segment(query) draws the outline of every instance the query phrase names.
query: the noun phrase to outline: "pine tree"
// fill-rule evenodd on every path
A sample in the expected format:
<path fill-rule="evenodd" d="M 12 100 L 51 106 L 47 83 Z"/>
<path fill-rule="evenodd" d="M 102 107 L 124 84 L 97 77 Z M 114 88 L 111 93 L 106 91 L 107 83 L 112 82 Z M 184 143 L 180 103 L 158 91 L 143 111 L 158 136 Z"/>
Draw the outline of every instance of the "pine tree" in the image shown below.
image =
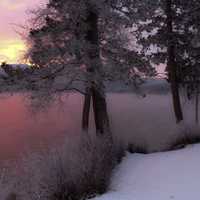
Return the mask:
<path fill-rule="evenodd" d="M 127 0 L 123 1 L 113 0 L 90 1 L 82 0 L 70 0 L 66 1 L 60 0 L 50 0 L 46 9 L 36 14 L 34 26 L 30 32 L 29 39 L 31 47 L 28 54 L 31 62 L 42 67 L 47 67 L 58 66 L 58 71 L 64 69 L 68 71 L 68 75 L 75 74 L 75 76 L 85 77 L 85 96 L 82 121 L 82 128 L 87 131 L 89 124 L 89 117 L 91 101 L 92 98 L 94 115 L 97 133 L 103 134 L 109 131 L 109 123 L 106 102 L 104 80 L 123 80 L 127 83 L 132 84 L 136 84 L 140 78 L 138 72 L 148 75 L 154 75 L 154 70 L 145 59 L 140 56 L 137 51 L 130 49 L 128 45 L 129 41 L 127 32 L 132 26 L 133 22 L 131 13 L 134 7 L 134 1 Z"/>
<path fill-rule="evenodd" d="M 181 87 L 185 88 L 188 94 L 190 93 L 193 83 L 194 83 L 192 74 L 200 74 L 195 72 L 198 64 L 198 59 L 196 55 L 199 50 L 194 48 L 192 44 L 192 39 L 196 37 L 197 27 L 198 26 L 197 14 L 195 14 L 195 8 L 199 7 L 199 2 L 195 0 L 190 1 L 168 0 L 157 0 L 142 8 L 141 9 L 143 16 L 139 15 L 137 19 L 138 27 L 138 38 L 139 42 L 143 47 L 143 54 L 145 54 L 150 62 L 157 64 L 163 63 L 167 65 L 166 70 L 171 87 L 172 94 L 173 100 L 174 110 L 177 122 L 183 121 L 183 115 L 181 107 L 179 89 Z M 142 32 L 144 34 L 139 34 Z M 148 0 L 146 0 L 147 4 Z"/>

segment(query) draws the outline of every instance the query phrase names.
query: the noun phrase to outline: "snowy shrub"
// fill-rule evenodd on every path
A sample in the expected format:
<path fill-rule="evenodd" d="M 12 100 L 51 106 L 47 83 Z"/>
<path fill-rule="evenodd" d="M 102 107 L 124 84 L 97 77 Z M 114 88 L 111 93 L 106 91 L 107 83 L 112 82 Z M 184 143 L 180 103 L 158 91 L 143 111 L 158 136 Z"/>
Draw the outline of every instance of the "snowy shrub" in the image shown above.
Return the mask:
<path fill-rule="evenodd" d="M 18 198 L 17 194 L 16 193 L 12 193 L 12 192 L 8 194 L 6 198 L 6 200 L 17 200 Z"/>
<path fill-rule="evenodd" d="M 12 192 L 14 187 L 13 186 L 13 182 L 9 181 L 8 180 L 8 173 L 10 174 L 10 178 L 12 176 L 9 172 L 8 166 L 1 165 L 0 170 L 0 199 L 3 200 L 19 200 L 15 197 L 17 197 L 15 193 L 13 192 Z"/>
<path fill-rule="evenodd" d="M 42 153 L 33 153 L 24 157 L 17 167 L 15 181 L 13 189 L 20 196 L 20 200 L 68 200 L 66 199 L 75 200 L 88 198 L 97 194 L 103 193 L 107 190 L 113 167 L 114 167 L 116 163 L 114 145 L 107 135 L 99 137 L 86 135 L 80 137 L 70 138 L 58 147 L 43 151 Z"/>
<path fill-rule="evenodd" d="M 131 153 L 138 153 L 145 154 L 149 153 L 147 148 L 145 144 L 143 145 L 138 145 L 130 143 L 128 146 L 128 149 L 127 150 Z"/>
<path fill-rule="evenodd" d="M 200 128 L 197 126 L 188 126 L 184 127 L 185 128 L 181 130 L 181 131 L 174 139 L 171 143 L 170 146 L 170 150 L 173 150 L 183 148 L 188 145 L 193 144 L 200 143 Z"/>
<path fill-rule="evenodd" d="M 114 141 L 114 148 L 115 156 L 117 163 L 121 163 L 122 159 L 126 154 L 125 155 L 126 149 L 124 143 L 121 142 L 123 141 L 119 141 L 121 140 L 115 138 Z"/>

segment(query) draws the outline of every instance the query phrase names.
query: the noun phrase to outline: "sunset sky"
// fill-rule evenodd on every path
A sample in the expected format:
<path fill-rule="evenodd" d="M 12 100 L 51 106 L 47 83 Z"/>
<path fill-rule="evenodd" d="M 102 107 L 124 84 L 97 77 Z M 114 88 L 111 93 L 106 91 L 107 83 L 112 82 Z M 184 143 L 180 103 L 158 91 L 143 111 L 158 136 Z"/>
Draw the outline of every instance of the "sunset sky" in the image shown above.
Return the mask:
<path fill-rule="evenodd" d="M 0 0 L 0 26 L 1 24 L 0 31 L 0 62 L 7 61 L 5 62 L 12 63 L 19 63 L 20 61 L 19 59 L 26 48 L 24 43 L 22 39 L 17 32 L 17 31 L 21 31 L 18 25 L 23 25 L 28 21 L 26 20 L 30 17 L 28 14 L 28 10 L 35 8 L 39 6 L 39 7 L 45 4 L 46 0 Z"/>

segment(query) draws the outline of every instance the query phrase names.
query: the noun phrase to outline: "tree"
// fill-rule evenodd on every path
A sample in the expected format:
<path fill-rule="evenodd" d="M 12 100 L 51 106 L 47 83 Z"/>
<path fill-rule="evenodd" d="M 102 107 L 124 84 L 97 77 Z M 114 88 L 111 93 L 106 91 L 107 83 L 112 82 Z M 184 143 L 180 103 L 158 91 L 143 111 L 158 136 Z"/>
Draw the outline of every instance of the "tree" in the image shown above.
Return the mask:
<path fill-rule="evenodd" d="M 134 1 L 101 0 L 97 2 L 92 0 L 88 1 L 84 0 L 78 1 L 66 1 L 50 0 L 46 9 L 37 12 L 34 22 L 34 27 L 30 30 L 29 37 L 30 48 L 28 54 L 31 62 L 39 66 L 53 69 L 53 75 L 57 76 L 60 73 L 66 73 L 66 77 L 72 79 L 71 83 L 79 79 L 84 80 L 85 90 L 85 101 L 84 105 L 82 127 L 86 130 L 88 129 L 90 105 L 92 98 L 96 129 L 98 134 L 103 134 L 109 132 L 109 123 L 106 102 L 104 80 L 123 80 L 129 83 L 134 84 L 140 78 L 138 71 L 143 73 L 152 75 L 153 69 L 144 58 L 138 55 L 138 52 L 130 49 L 127 44 L 128 38 L 126 33 L 128 28 L 132 26 L 132 21 L 130 13 L 133 6 Z"/>
<path fill-rule="evenodd" d="M 166 17 L 166 23 L 167 43 L 167 68 L 169 80 L 171 84 L 171 88 L 173 101 L 173 105 L 177 123 L 178 123 L 183 120 L 183 116 L 180 99 L 179 88 L 178 71 L 178 67 L 176 62 L 175 53 L 176 55 L 175 48 L 174 38 L 173 19 L 173 7 L 172 0 L 166 0 L 166 11 L 165 9 Z"/>
<path fill-rule="evenodd" d="M 180 100 L 180 96 L 179 91 L 180 87 L 185 88 L 188 93 L 190 88 L 194 84 L 191 77 L 194 72 L 196 67 L 195 67 L 194 63 L 198 62 L 197 56 L 195 59 L 195 54 L 197 53 L 197 49 L 194 49 L 191 43 L 191 38 L 196 38 L 196 30 L 198 25 L 198 21 L 196 19 L 197 15 L 194 12 L 195 8 L 199 7 L 199 2 L 194 0 L 190 1 L 166 0 L 158 0 L 153 2 L 149 2 L 148 6 L 144 6 L 141 10 L 143 16 L 140 14 L 137 20 L 138 26 L 138 32 L 144 34 L 138 34 L 138 39 L 143 48 L 143 54 L 145 54 L 152 63 L 158 64 L 163 63 L 167 65 L 166 70 L 168 75 L 168 79 L 171 85 L 171 89 L 172 93 L 174 110 L 177 122 L 177 123 L 183 120 L 183 115 Z M 145 1 L 147 4 L 148 0 Z"/>

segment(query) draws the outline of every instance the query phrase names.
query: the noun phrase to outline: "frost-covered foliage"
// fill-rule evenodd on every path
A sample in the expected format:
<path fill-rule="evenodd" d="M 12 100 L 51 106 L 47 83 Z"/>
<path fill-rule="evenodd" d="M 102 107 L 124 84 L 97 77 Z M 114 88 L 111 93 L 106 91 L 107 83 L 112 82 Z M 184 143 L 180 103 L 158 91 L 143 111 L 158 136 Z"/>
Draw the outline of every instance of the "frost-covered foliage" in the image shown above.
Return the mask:
<path fill-rule="evenodd" d="M 4 192 L 8 194 L 13 193 L 20 197 L 20 200 L 64 200 L 68 199 L 73 200 L 82 199 L 102 193 L 106 191 L 110 180 L 112 169 L 116 163 L 114 147 L 108 136 L 106 136 L 99 138 L 84 135 L 83 137 L 79 137 L 75 139 L 68 139 L 63 145 L 43 151 L 39 153 L 33 153 L 24 155 L 20 162 L 16 164 L 16 168 L 13 177 L 10 172 L 8 175 L 11 186 L 8 191 Z M 2 186 L 0 190 L 4 190 Z M 8 186 L 8 183 L 4 184 Z"/>
<path fill-rule="evenodd" d="M 5 172 L 6 170 L 4 169 L 6 168 L 1 166 L 0 177 L 0 199 L 5 200 L 11 200 L 9 199 L 12 194 L 13 185 L 12 184 L 5 181 L 6 177 L 5 179 L 6 174 Z"/>
<path fill-rule="evenodd" d="M 133 21 L 130 14 L 134 6 L 134 1 L 102 1 L 87 1 L 83 0 L 79 1 L 60 1 L 50 0 L 45 8 L 34 12 L 31 28 L 29 31 L 28 39 L 28 43 L 30 47 L 27 56 L 33 64 L 42 67 L 49 67 L 54 72 L 50 72 L 51 78 L 55 78 L 55 76 L 63 75 L 71 80 L 76 77 L 72 82 L 79 80 L 84 81 L 86 76 L 88 79 L 88 68 L 91 63 L 91 57 L 88 59 L 88 50 L 98 53 L 94 50 L 98 47 L 100 51 L 100 58 L 103 69 L 101 69 L 101 75 L 105 80 L 121 79 L 130 84 L 139 83 L 141 82 L 137 82 L 141 75 L 153 75 L 154 71 L 147 61 L 140 56 L 137 51 L 129 48 L 130 39 L 127 35 L 128 30 L 132 27 Z M 98 44 L 90 44 L 87 39 L 87 34 L 91 27 L 88 24 L 88 13 L 91 11 L 98 15 L 98 23 L 97 36 Z M 99 61 L 94 61 L 92 65 L 93 69 L 97 67 Z"/>
<path fill-rule="evenodd" d="M 170 150 L 173 149 L 173 150 L 183 148 L 188 145 L 196 144 L 200 143 L 200 136 L 199 131 L 200 131 L 198 126 L 187 126 L 185 127 L 183 128 L 185 129 L 182 129 L 179 135 L 174 138 L 175 139 L 171 141 Z"/>
<path fill-rule="evenodd" d="M 189 98 L 193 92 L 195 92 L 199 83 L 199 78 L 200 74 L 199 69 L 199 64 L 200 62 L 199 57 L 200 49 L 198 44 L 199 32 L 199 18 L 200 20 L 199 12 L 200 4 L 198 0 L 187 1 L 183 0 L 182 1 L 160 0 L 152 1 L 148 0 L 144 0 L 137 3 L 138 10 L 141 14 L 137 16 L 136 23 L 138 27 L 137 34 L 138 41 L 142 46 L 143 52 L 147 57 L 150 62 L 157 64 L 163 63 L 168 65 L 166 71 L 170 76 L 171 70 L 169 64 L 170 55 L 168 51 L 170 46 L 174 47 L 173 48 L 174 54 L 174 58 L 176 65 L 174 68 L 176 72 L 176 82 L 185 87 Z M 171 29 L 169 32 L 169 23 L 169 19 L 171 22 Z M 170 5 L 171 9 L 170 10 L 166 7 Z"/>

